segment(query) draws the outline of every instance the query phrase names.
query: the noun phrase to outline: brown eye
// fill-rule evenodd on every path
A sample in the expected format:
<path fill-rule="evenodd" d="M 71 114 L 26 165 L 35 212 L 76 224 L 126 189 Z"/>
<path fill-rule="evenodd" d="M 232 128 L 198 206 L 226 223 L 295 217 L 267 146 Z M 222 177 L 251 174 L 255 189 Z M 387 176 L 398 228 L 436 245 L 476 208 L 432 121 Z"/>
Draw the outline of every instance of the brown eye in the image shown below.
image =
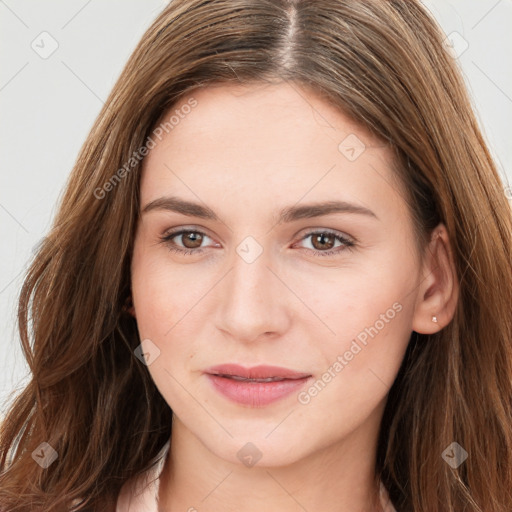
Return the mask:
<path fill-rule="evenodd" d="M 320 233 L 316 234 L 311 235 L 312 244 L 314 248 L 319 250 L 326 249 L 331 249 L 335 245 L 336 238 L 333 234 L 329 233 Z"/>
<path fill-rule="evenodd" d="M 323 256 L 330 257 L 340 255 L 345 250 L 352 250 L 355 246 L 356 242 L 337 232 L 333 232 L 325 230 L 314 231 L 307 234 L 302 238 L 302 242 L 307 240 L 310 247 L 304 247 L 304 249 L 315 256 Z"/>
<path fill-rule="evenodd" d="M 202 246 L 203 242 L 207 242 L 208 238 L 211 242 L 211 237 L 200 231 L 192 229 L 181 229 L 167 234 L 162 237 L 161 238 L 162 243 L 166 245 L 168 249 L 174 252 L 189 255 L 197 255 L 206 250 L 207 246 Z"/>
<path fill-rule="evenodd" d="M 181 233 L 181 239 L 184 247 L 190 249 L 194 249 L 200 247 L 203 240 L 203 236 L 201 233 L 193 231 L 190 231 Z"/>

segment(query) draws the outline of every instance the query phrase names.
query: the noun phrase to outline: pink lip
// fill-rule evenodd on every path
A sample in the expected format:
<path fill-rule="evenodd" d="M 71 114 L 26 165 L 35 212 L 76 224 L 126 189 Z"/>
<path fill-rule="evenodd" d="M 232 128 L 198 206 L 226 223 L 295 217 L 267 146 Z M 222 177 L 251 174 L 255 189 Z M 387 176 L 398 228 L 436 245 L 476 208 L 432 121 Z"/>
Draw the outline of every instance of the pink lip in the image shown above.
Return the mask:
<path fill-rule="evenodd" d="M 253 407 L 262 407 L 287 396 L 302 387 L 311 376 L 311 374 L 297 372 L 286 368 L 262 365 L 250 368 L 234 364 L 225 364 L 208 368 L 205 372 L 216 390 L 228 398 L 240 404 Z M 258 379 L 279 378 L 283 380 L 264 382 L 234 380 L 228 376 L 250 379 Z"/>

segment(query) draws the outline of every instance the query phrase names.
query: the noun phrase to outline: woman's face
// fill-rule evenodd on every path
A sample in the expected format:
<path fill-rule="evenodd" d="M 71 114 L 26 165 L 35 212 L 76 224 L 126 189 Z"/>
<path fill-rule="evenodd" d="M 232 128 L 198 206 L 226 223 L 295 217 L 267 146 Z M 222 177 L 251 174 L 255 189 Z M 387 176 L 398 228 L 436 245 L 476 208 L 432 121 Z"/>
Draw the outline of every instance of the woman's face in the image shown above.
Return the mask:
<path fill-rule="evenodd" d="M 362 441 L 377 432 L 387 393 L 397 374 L 415 322 L 415 309 L 422 272 L 406 198 L 393 174 L 391 152 L 329 104 L 301 87 L 282 84 L 245 87 L 224 85 L 202 89 L 175 106 L 163 119 L 171 123 L 155 132 L 144 165 L 141 186 L 142 215 L 137 230 L 132 263 L 132 290 L 136 318 L 148 369 L 163 397 L 172 409 L 177 426 L 194 434 L 211 453 L 237 464 L 251 456 L 265 465 L 285 465 L 350 438 L 360 440 L 362 453 L 373 449 Z M 257 372 L 247 369 L 262 365 L 283 368 Z M 232 364 L 246 368 L 247 374 L 238 368 L 212 368 Z M 215 372 L 232 377 L 212 376 Z"/>

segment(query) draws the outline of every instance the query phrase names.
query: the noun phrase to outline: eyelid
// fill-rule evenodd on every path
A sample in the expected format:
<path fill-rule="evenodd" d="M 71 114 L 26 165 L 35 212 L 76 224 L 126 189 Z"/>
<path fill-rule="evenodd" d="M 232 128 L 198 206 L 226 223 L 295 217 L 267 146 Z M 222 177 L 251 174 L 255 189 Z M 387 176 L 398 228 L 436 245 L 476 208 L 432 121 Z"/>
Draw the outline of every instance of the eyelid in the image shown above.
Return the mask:
<path fill-rule="evenodd" d="M 344 239 L 348 242 L 356 243 L 359 241 L 355 238 L 347 233 L 331 228 L 315 227 L 313 228 L 308 228 L 305 230 L 299 232 L 296 236 L 303 240 L 304 238 L 314 234 L 325 233 L 323 234 L 328 234 L 339 237 Z"/>
<path fill-rule="evenodd" d="M 199 228 L 195 226 L 188 226 L 184 225 L 186 226 L 181 226 L 174 228 L 169 229 L 164 232 L 164 234 L 159 238 L 164 239 L 168 239 L 183 233 L 190 232 L 198 233 L 211 239 L 214 240 L 214 237 L 209 234 L 205 228 Z"/>

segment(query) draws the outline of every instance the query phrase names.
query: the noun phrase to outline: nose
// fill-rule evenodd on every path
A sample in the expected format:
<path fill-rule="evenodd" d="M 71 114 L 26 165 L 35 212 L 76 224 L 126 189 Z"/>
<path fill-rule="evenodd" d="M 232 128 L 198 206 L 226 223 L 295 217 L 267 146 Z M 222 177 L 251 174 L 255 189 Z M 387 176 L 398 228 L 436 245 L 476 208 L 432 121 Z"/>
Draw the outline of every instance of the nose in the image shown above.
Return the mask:
<path fill-rule="evenodd" d="M 216 327 L 228 336 L 240 342 L 249 343 L 270 335 L 278 336 L 289 329 L 294 305 L 292 300 L 293 296 L 282 281 L 271 267 L 271 262 L 264 251 L 256 260 L 249 263 L 237 254 L 234 254 L 232 266 L 223 280 L 218 291 L 219 305 L 216 311 Z"/>

